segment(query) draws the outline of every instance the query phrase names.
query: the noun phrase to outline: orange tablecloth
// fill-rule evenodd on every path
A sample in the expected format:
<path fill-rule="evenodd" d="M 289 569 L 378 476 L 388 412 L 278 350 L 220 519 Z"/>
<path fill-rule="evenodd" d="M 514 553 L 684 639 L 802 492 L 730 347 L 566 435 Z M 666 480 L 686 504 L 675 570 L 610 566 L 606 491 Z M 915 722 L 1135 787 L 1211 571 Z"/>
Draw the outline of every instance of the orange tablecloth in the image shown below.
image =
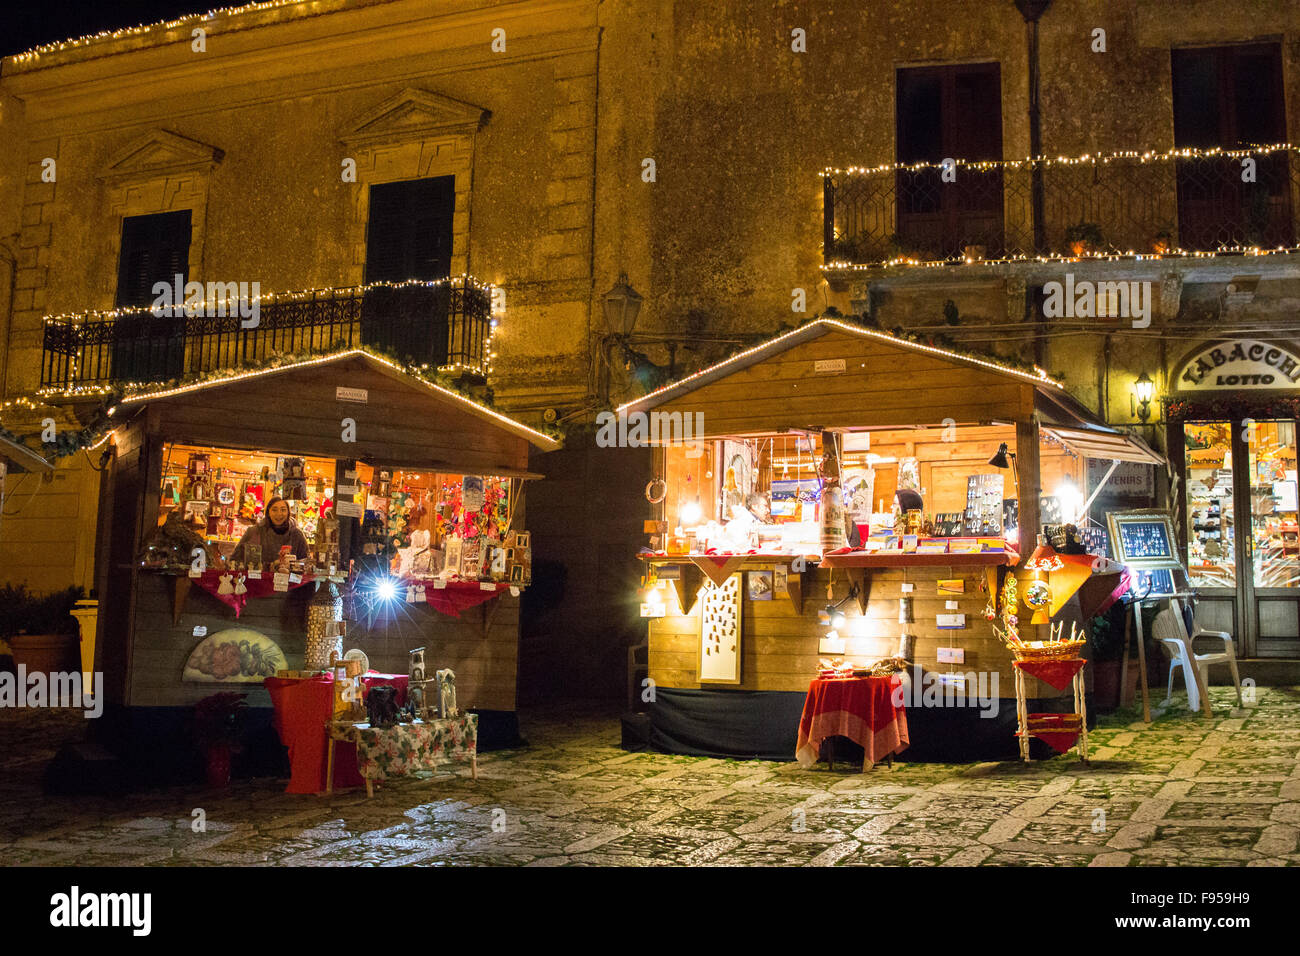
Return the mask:
<path fill-rule="evenodd" d="M 873 764 L 891 754 L 901 752 L 909 745 L 905 707 L 894 704 L 894 688 L 901 685 L 901 677 L 816 678 L 810 684 L 797 737 L 796 758 L 801 767 L 810 767 L 817 761 L 821 742 L 830 735 L 847 737 L 864 748 L 867 761 Z"/>

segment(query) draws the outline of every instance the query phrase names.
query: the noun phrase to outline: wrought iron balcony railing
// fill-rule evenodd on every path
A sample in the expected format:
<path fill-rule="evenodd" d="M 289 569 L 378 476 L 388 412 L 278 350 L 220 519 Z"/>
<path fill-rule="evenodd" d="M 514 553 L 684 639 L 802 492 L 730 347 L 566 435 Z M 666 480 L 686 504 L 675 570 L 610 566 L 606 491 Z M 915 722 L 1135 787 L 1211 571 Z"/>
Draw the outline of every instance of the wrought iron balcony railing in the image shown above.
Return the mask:
<path fill-rule="evenodd" d="M 956 164 L 954 181 L 946 182 L 940 164 L 824 171 L 824 252 L 827 265 L 881 264 L 901 260 L 1009 259 L 1110 254 L 1178 254 L 1296 247 L 1298 229 L 1292 205 L 1300 195 L 1297 148 L 1285 145 L 1238 151 L 1174 151 L 1162 154 L 1121 153 L 1107 156 Z M 1042 213 L 1036 231 L 1033 181 L 1042 177 Z"/>
<path fill-rule="evenodd" d="M 490 369 L 492 325 L 490 288 L 464 276 L 446 280 L 372 284 L 368 286 L 260 296 L 256 319 L 241 317 L 237 303 L 223 303 L 221 310 L 207 304 L 199 315 L 158 315 L 148 307 L 47 317 L 45 322 L 41 388 L 58 391 L 83 386 L 108 386 L 164 382 L 218 370 L 257 366 L 278 355 L 326 352 L 365 345 L 421 367 L 480 377 Z"/>

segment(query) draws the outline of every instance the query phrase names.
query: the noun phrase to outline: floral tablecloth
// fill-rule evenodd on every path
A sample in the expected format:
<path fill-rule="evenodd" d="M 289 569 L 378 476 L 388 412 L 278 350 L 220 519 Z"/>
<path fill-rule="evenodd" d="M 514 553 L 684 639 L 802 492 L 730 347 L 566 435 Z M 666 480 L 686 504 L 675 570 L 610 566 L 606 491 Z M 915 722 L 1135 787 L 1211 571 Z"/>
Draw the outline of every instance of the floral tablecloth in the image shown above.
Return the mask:
<path fill-rule="evenodd" d="M 335 738 L 355 743 L 357 767 L 362 777 L 368 781 L 384 780 L 393 775 L 405 775 L 420 769 L 430 770 L 450 761 L 472 762 L 476 759 L 478 715 L 470 713 L 459 717 L 397 724 L 386 728 L 374 728 L 367 724 L 334 725 Z"/>

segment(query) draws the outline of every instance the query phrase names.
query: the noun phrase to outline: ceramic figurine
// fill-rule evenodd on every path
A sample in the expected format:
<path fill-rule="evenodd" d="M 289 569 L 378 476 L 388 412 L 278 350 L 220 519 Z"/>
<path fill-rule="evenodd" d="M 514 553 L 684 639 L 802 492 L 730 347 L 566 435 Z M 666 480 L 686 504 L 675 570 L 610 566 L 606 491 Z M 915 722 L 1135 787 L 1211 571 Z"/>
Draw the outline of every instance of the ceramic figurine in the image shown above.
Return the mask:
<path fill-rule="evenodd" d="M 459 711 L 456 700 L 455 681 L 455 674 L 449 669 L 444 669 L 436 672 L 439 691 L 439 700 L 441 716 L 445 718 L 451 718 L 459 716 Z"/>

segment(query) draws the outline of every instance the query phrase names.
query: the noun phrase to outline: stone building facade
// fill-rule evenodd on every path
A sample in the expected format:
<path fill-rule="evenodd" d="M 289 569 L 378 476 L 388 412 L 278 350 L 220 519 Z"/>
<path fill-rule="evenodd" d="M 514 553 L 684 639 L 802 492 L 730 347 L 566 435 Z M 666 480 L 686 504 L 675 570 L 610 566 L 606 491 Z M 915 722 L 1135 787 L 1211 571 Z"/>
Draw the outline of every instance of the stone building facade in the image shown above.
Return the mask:
<path fill-rule="evenodd" d="M 504 288 L 506 303 L 489 384 L 502 410 L 571 427 L 639 389 L 636 362 L 684 373 L 827 309 L 1058 370 L 1080 401 L 1164 450 L 1175 432 L 1164 411 L 1186 359 L 1204 345 L 1246 336 L 1269 343 L 1296 342 L 1298 158 L 1291 150 L 1257 155 L 1263 188 L 1214 208 L 1224 161 L 1170 155 L 1176 147 L 1290 141 L 1300 94 L 1300 2 L 1201 0 L 912 0 L 902 3 L 808 0 L 538 0 L 528 3 L 325 0 L 321 3 L 264 5 L 9 57 L 0 66 L 0 167 L 2 248 L 4 401 L 40 388 L 44 316 L 112 307 L 120 217 L 141 212 L 193 209 L 189 270 L 197 280 L 259 280 L 264 290 L 347 287 L 363 280 L 367 185 L 434 175 L 455 176 L 452 267 Z M 536 465 L 552 479 L 530 490 L 530 521 L 567 583 L 537 609 L 540 653 L 573 665 L 572 681 L 620 687 L 623 647 L 638 635 L 625 598 L 637 538 L 640 461 L 574 432 L 567 449 Z M 95 476 L 83 455 L 65 460 L 31 510 L 0 523 L 0 565 L 44 588 L 89 581 Z M 1051 282 L 1149 282 L 1150 321 L 1045 314 Z M 621 341 L 605 326 L 601 299 L 623 272 L 644 301 L 636 329 Z M 1223 608 L 1242 633 L 1300 634 L 1296 602 L 1282 602 L 1268 625 L 1244 622 L 1252 594 L 1242 589 Z M 955 181 L 892 166 L 955 159 Z M 1075 159 L 1106 154 L 1107 163 L 1014 164 L 1032 154 Z M 1155 387 L 1144 421 L 1132 389 L 1143 374 Z M 1214 101 L 1220 137 L 1189 121 Z M 0 422 L 16 431 L 35 411 L 12 405 Z M 1171 504 L 1167 474 L 1152 483 L 1150 504 Z M 592 620 L 617 614 L 614 640 Z M 195 27 L 207 29 L 205 53 L 192 48 Z M 344 160 L 355 159 L 356 182 L 339 175 Z"/>

